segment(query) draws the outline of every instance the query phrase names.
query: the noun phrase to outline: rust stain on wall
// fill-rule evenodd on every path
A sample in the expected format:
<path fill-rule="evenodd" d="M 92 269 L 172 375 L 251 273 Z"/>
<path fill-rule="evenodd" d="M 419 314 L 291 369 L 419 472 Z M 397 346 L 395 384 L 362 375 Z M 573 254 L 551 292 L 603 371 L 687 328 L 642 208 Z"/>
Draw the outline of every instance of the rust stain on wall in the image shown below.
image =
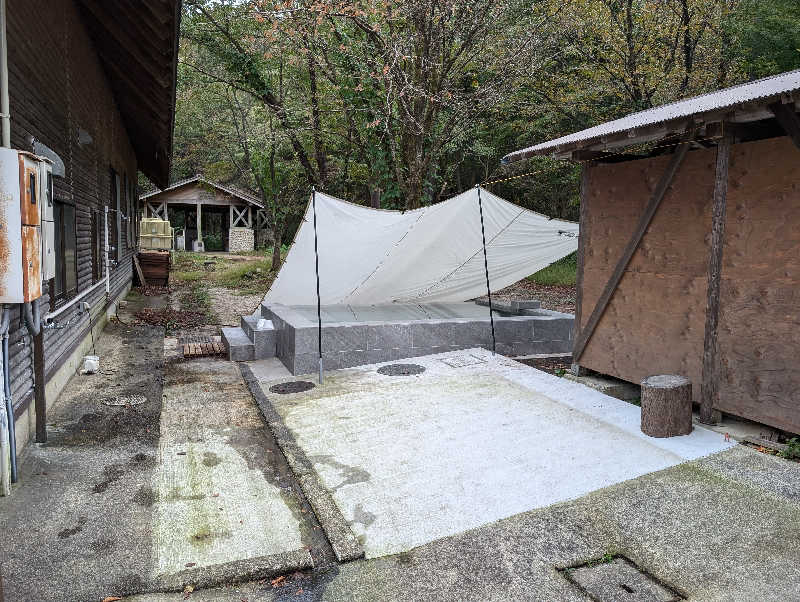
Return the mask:
<path fill-rule="evenodd" d="M 29 302 L 41 297 L 40 247 L 40 241 L 39 228 L 35 226 L 22 226 L 22 233 L 23 284 L 23 297 L 25 302 Z"/>

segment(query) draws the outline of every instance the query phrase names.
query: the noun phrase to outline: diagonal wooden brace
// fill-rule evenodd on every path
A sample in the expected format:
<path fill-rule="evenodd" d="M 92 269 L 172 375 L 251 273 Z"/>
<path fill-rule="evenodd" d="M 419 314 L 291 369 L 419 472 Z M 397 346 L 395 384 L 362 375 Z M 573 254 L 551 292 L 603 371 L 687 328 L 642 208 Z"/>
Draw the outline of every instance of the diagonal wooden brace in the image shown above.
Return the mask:
<path fill-rule="evenodd" d="M 639 221 L 633 235 L 627 244 L 611 276 L 597 302 L 584 328 L 582 328 L 573 348 L 573 362 L 577 364 L 611 300 L 632 258 L 653 218 L 689 148 L 694 132 L 686 134 L 674 152 L 671 159 Z"/>

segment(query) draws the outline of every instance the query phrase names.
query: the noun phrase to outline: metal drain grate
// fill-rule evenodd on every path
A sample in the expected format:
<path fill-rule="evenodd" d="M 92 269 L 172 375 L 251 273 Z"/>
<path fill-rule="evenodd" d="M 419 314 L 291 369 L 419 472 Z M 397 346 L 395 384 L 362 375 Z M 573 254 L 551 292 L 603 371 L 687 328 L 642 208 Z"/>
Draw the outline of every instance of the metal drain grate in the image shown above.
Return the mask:
<path fill-rule="evenodd" d="M 467 366 L 488 363 L 485 358 L 469 354 L 467 355 L 456 355 L 441 359 L 442 362 L 451 367 L 456 368 L 466 367 Z"/>
<path fill-rule="evenodd" d="M 311 382 L 307 381 L 291 381 L 274 385 L 269 388 L 270 392 L 278 394 L 288 394 L 304 392 L 314 388 L 315 385 Z"/>
<path fill-rule="evenodd" d="M 392 364 L 381 367 L 377 371 L 380 375 L 396 376 L 406 376 L 420 374 L 426 370 L 423 366 L 415 364 Z"/>
<path fill-rule="evenodd" d="M 679 602 L 685 598 L 647 573 L 641 570 L 633 563 L 623 556 L 604 556 L 603 558 L 578 566 L 561 570 L 562 574 L 597 602 L 617 602 L 621 600 L 628 602 Z"/>

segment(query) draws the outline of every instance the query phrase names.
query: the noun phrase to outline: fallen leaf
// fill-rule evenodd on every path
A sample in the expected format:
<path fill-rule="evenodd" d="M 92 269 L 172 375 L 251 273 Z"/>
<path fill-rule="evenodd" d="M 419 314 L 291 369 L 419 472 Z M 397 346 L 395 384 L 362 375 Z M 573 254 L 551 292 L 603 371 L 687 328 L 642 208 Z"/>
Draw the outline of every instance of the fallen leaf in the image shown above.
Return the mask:
<path fill-rule="evenodd" d="M 183 591 L 184 595 L 184 600 L 189 599 L 189 598 L 194 590 L 194 586 L 190 585 L 187 585 L 184 589 Z"/>
<path fill-rule="evenodd" d="M 185 564 L 185 567 L 189 568 L 190 567 L 196 566 L 197 563 L 195 562 L 189 562 Z"/>
<path fill-rule="evenodd" d="M 102 602 L 115 602 L 123 599 L 120 597 L 113 596 L 109 596 L 105 598 L 104 598 Z"/>
<path fill-rule="evenodd" d="M 273 588 L 279 587 L 285 580 L 285 576 L 282 575 L 270 581 Z"/>

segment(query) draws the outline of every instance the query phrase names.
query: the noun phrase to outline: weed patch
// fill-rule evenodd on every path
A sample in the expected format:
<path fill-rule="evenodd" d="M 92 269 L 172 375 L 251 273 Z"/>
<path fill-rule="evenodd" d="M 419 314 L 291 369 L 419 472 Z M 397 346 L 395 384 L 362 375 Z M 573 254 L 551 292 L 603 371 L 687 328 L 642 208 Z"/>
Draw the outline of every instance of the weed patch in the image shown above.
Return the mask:
<path fill-rule="evenodd" d="M 528 277 L 528 279 L 536 283 L 544 285 L 562 285 L 573 286 L 576 284 L 577 264 L 577 253 L 572 253 L 543 269 Z"/>

